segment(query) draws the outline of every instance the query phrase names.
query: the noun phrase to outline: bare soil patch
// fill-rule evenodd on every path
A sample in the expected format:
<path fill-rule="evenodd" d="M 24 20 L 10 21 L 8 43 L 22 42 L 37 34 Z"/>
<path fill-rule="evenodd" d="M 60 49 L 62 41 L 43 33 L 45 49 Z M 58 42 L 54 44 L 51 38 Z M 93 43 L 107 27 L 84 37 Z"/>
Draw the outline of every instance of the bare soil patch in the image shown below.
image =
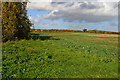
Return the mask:
<path fill-rule="evenodd" d="M 86 34 L 84 33 L 70 33 L 73 34 L 79 34 L 77 35 L 82 34 Z"/>
<path fill-rule="evenodd" d="M 120 35 L 116 34 L 111 34 L 113 35 L 109 34 L 100 34 L 98 35 L 87 35 L 90 36 L 103 37 L 120 37 Z"/>

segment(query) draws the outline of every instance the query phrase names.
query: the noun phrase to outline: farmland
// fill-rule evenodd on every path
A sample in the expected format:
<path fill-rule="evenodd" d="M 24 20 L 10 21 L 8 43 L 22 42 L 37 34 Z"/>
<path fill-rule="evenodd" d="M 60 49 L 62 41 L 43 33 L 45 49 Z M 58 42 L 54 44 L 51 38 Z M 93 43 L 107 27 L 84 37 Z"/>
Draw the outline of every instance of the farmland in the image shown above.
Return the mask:
<path fill-rule="evenodd" d="M 3 44 L 3 52 L 2 56 L 3 60 L 3 78 L 117 78 L 118 76 L 118 38 L 117 34 L 106 34 L 92 33 L 72 32 L 43 32 L 39 33 L 35 32 L 37 33 L 31 33 L 31 37 L 33 37 L 29 40 L 11 41 L 4 43 Z"/>

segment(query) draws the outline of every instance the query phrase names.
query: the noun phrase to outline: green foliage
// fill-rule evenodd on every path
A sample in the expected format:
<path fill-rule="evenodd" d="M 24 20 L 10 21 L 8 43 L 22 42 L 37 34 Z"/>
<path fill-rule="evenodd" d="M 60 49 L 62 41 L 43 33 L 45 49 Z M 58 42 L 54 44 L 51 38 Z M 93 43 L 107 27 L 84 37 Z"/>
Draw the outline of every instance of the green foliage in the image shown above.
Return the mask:
<path fill-rule="evenodd" d="M 25 2 L 2 2 L 2 31 L 3 31 L 2 33 L 3 37 L 3 41 L 14 40 L 17 38 L 18 39 L 28 39 L 29 37 L 30 28 L 31 24 L 26 14 L 26 7 L 27 3 Z"/>
<path fill-rule="evenodd" d="M 60 30 L 56 29 L 52 29 L 48 30 L 44 29 L 31 29 L 31 32 L 81 32 L 94 33 L 100 33 L 104 34 L 102 33 L 107 34 L 120 34 L 120 32 L 113 32 L 107 31 L 95 30 L 91 30 L 83 29 L 83 31 L 77 30 L 64 30 L 60 29 L 62 30 L 58 29 Z"/>
<path fill-rule="evenodd" d="M 83 32 L 87 32 L 87 29 L 83 29 Z"/>
<path fill-rule="evenodd" d="M 2 26 L 1 22 L 2 18 L 2 13 L 1 15 L 2 11 L 2 7 L 1 7 L 0 8 L 0 42 L 2 42 Z M 1 0 L 0 1 L 0 6 L 1 6 L 1 2 Z"/>
<path fill-rule="evenodd" d="M 110 41 L 119 41 L 117 40 L 119 39 L 110 37 L 108 38 L 92 37 L 87 33 L 80 33 L 82 34 L 71 32 L 65 32 L 61 33 L 57 32 L 51 32 L 47 33 L 38 33 L 37 35 L 43 36 L 43 37 L 47 36 L 51 36 L 52 38 L 47 39 L 43 40 L 27 40 L 13 41 L 9 41 L 3 44 L 3 78 L 117 78 L 118 76 L 118 62 L 117 53 L 118 55 L 117 43 L 108 43 Z M 104 39 L 104 41 L 108 41 L 108 42 L 104 42 L 99 40 Z M 37 36 L 34 34 L 32 34 L 32 36 Z M 54 38 L 58 39 L 60 40 L 54 40 L 56 39 Z M 104 44 L 105 46 L 100 46 Z"/>

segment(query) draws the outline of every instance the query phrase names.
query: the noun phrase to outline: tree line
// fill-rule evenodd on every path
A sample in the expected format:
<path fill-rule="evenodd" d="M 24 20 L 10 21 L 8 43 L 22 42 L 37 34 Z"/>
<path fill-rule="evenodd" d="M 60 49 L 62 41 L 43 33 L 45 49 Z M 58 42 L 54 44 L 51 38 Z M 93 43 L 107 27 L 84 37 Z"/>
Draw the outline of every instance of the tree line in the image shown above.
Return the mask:
<path fill-rule="evenodd" d="M 28 18 L 27 14 L 26 5 L 27 7 L 27 2 L 2 2 L 2 40 L 3 42 L 15 40 L 18 39 L 16 40 L 25 39 L 29 39 L 30 37 L 30 26 L 32 26 L 32 25 Z"/>
<path fill-rule="evenodd" d="M 97 33 L 110 34 L 120 34 L 120 32 L 115 32 L 105 31 L 95 30 L 91 30 L 83 29 L 82 31 L 80 30 L 66 30 L 62 29 L 64 30 L 60 29 L 47 29 L 49 30 L 45 29 L 31 29 L 31 32 L 82 32 L 93 33 Z"/>

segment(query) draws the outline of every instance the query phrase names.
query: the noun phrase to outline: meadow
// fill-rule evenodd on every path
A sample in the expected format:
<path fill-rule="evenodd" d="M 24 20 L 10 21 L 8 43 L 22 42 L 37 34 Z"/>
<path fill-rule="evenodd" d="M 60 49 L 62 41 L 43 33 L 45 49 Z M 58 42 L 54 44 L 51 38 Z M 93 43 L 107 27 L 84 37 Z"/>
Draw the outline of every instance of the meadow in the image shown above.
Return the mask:
<path fill-rule="evenodd" d="M 2 74 L 3 78 L 117 78 L 118 76 L 118 37 L 115 36 L 118 34 L 108 34 L 92 33 L 72 32 L 39 32 L 41 33 L 35 32 L 37 33 L 31 33 L 31 39 L 29 40 L 9 41 L 3 44 L 2 58 L 3 62 L 3 72 Z"/>

